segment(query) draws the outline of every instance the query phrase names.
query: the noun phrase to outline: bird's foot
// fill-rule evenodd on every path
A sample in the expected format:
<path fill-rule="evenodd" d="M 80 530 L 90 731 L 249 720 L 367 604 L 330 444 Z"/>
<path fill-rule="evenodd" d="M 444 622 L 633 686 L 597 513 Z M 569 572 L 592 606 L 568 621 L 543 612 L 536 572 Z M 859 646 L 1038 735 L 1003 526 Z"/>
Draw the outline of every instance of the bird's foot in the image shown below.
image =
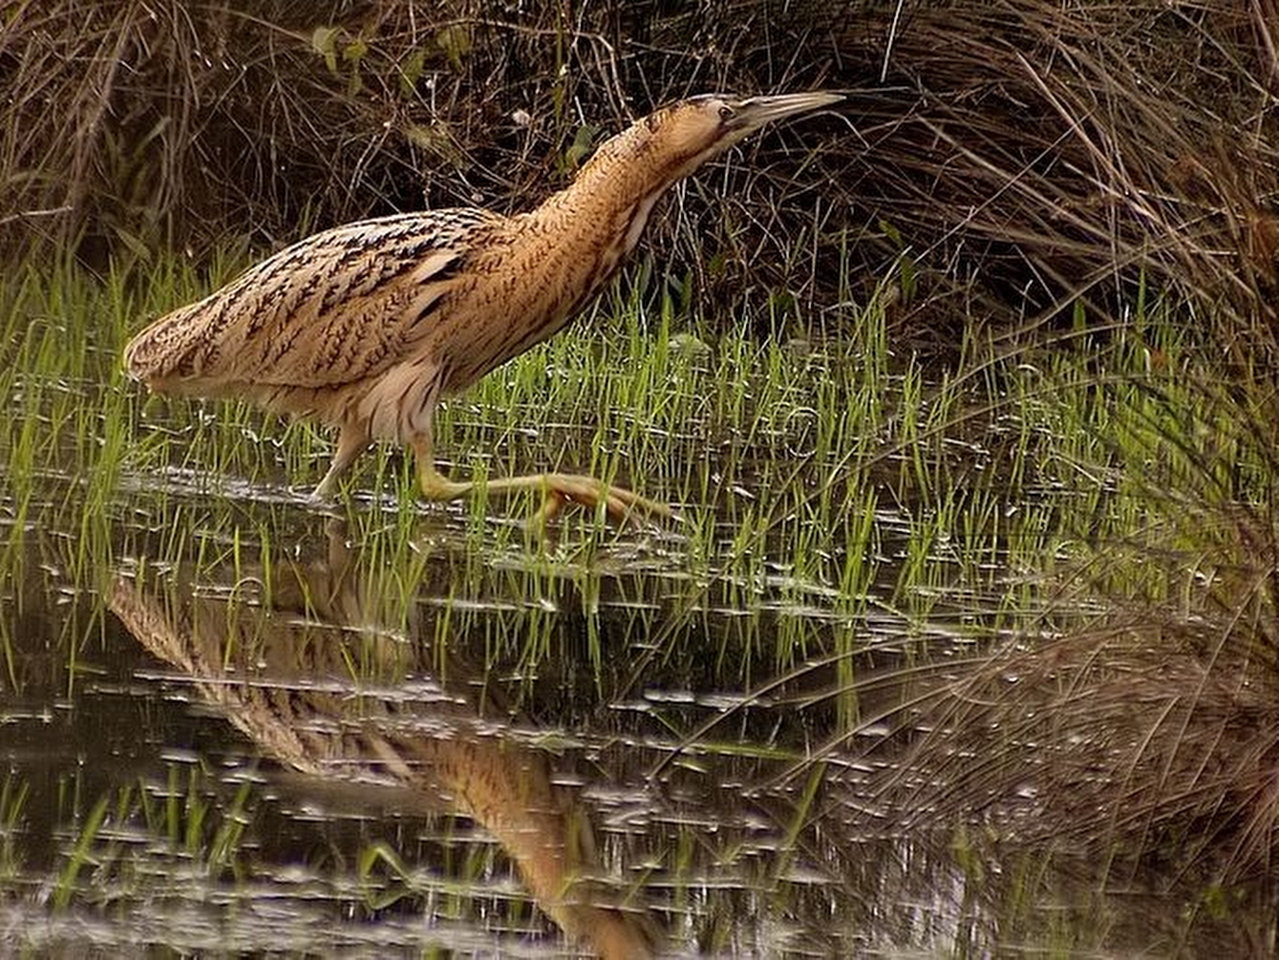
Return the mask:
<path fill-rule="evenodd" d="M 541 534 L 547 522 L 559 514 L 565 504 L 571 501 L 593 509 L 602 504 L 610 517 L 618 523 L 632 522 L 641 514 L 663 517 L 669 517 L 672 510 L 665 504 L 647 499 L 621 487 L 612 486 L 589 476 L 555 473 L 491 479 L 483 487 L 486 496 L 503 495 L 522 491 L 543 492 L 542 504 L 529 521 L 529 529 Z M 447 480 L 431 468 L 422 470 L 420 476 L 422 491 L 426 499 L 441 501 L 457 499 L 473 494 L 480 486 L 474 481 L 460 482 Z"/>
<path fill-rule="evenodd" d="M 542 505 L 528 521 L 529 528 L 540 533 L 548 522 L 560 513 L 566 503 L 572 501 L 593 510 L 602 504 L 610 518 L 619 524 L 635 523 L 640 515 L 671 517 L 671 510 L 668 505 L 645 498 L 625 488 L 612 486 L 591 477 L 567 474 L 544 474 L 525 478 L 511 478 L 541 482 L 531 487 L 539 486 L 545 491 Z M 493 481 L 488 488 L 493 490 Z"/>

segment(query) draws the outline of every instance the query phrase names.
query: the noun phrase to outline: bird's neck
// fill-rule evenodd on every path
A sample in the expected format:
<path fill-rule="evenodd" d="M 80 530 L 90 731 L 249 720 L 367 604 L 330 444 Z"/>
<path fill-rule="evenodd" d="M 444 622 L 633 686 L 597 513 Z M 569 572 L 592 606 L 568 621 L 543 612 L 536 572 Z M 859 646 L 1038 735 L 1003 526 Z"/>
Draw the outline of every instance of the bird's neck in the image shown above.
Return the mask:
<path fill-rule="evenodd" d="M 636 246 L 656 202 L 683 174 L 676 158 L 668 157 L 642 122 L 602 145 L 569 187 L 551 197 L 533 215 L 553 228 L 558 228 L 591 240 L 602 258 L 601 266 L 607 274 Z"/>
<path fill-rule="evenodd" d="M 477 267 L 478 274 L 491 276 L 508 320 L 493 326 L 508 332 L 489 341 L 489 350 L 467 366 L 454 369 L 451 383 L 465 384 L 558 331 L 594 296 L 636 245 L 655 202 L 683 173 L 672 173 L 673 168 L 633 128 L 605 143 L 569 186 L 532 211 L 513 218 L 502 252 L 490 252 L 491 260 Z"/>

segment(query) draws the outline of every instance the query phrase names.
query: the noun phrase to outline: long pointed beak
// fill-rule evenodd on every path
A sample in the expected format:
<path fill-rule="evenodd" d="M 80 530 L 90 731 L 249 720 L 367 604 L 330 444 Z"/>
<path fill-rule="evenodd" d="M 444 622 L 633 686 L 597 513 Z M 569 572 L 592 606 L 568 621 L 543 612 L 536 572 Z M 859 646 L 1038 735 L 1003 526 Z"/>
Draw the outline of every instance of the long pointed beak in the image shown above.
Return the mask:
<path fill-rule="evenodd" d="M 802 93 L 753 97 L 740 100 L 733 105 L 738 112 L 731 126 L 746 130 L 752 130 L 773 121 L 833 104 L 844 99 L 842 94 L 820 91 Z"/>

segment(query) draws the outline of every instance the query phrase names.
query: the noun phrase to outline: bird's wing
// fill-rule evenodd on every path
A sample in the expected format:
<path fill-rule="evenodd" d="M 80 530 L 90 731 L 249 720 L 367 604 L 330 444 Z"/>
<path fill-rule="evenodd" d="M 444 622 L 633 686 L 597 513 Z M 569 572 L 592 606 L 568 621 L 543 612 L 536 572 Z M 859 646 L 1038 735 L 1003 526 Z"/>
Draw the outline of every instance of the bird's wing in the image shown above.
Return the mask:
<path fill-rule="evenodd" d="M 505 222 L 501 216 L 476 209 L 460 208 L 364 220 L 318 233 L 262 261 L 210 296 L 170 313 L 143 330 L 125 348 L 125 368 L 132 377 L 151 383 L 180 381 L 190 386 L 251 385 L 315 388 L 335 387 L 371 376 L 406 358 L 434 324 L 430 322 L 451 288 L 464 278 L 464 263 L 479 243 Z"/>

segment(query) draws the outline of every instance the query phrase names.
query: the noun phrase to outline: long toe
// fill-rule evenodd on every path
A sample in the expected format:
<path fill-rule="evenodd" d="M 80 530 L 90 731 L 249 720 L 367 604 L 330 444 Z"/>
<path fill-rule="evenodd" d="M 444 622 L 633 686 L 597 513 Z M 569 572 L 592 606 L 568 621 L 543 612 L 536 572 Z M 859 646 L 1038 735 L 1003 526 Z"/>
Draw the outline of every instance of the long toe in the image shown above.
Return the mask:
<path fill-rule="evenodd" d="M 548 476 L 548 485 L 559 492 L 562 498 L 570 499 L 591 509 L 602 502 L 609 516 L 618 523 L 638 523 L 640 513 L 661 516 L 670 516 L 671 511 L 667 505 L 648 500 L 623 487 L 610 486 L 591 478 L 568 475 Z"/>
<path fill-rule="evenodd" d="M 610 487 L 607 492 L 610 504 L 615 501 L 625 506 L 625 512 L 632 515 L 642 513 L 665 518 L 672 516 L 672 510 L 667 504 L 645 498 L 627 489 L 618 487 Z"/>
<path fill-rule="evenodd" d="M 527 533 L 535 538 L 541 538 L 545 533 L 547 524 L 559 514 L 567 501 L 564 495 L 556 489 L 548 489 L 541 505 L 536 512 L 525 521 L 524 528 Z"/>

